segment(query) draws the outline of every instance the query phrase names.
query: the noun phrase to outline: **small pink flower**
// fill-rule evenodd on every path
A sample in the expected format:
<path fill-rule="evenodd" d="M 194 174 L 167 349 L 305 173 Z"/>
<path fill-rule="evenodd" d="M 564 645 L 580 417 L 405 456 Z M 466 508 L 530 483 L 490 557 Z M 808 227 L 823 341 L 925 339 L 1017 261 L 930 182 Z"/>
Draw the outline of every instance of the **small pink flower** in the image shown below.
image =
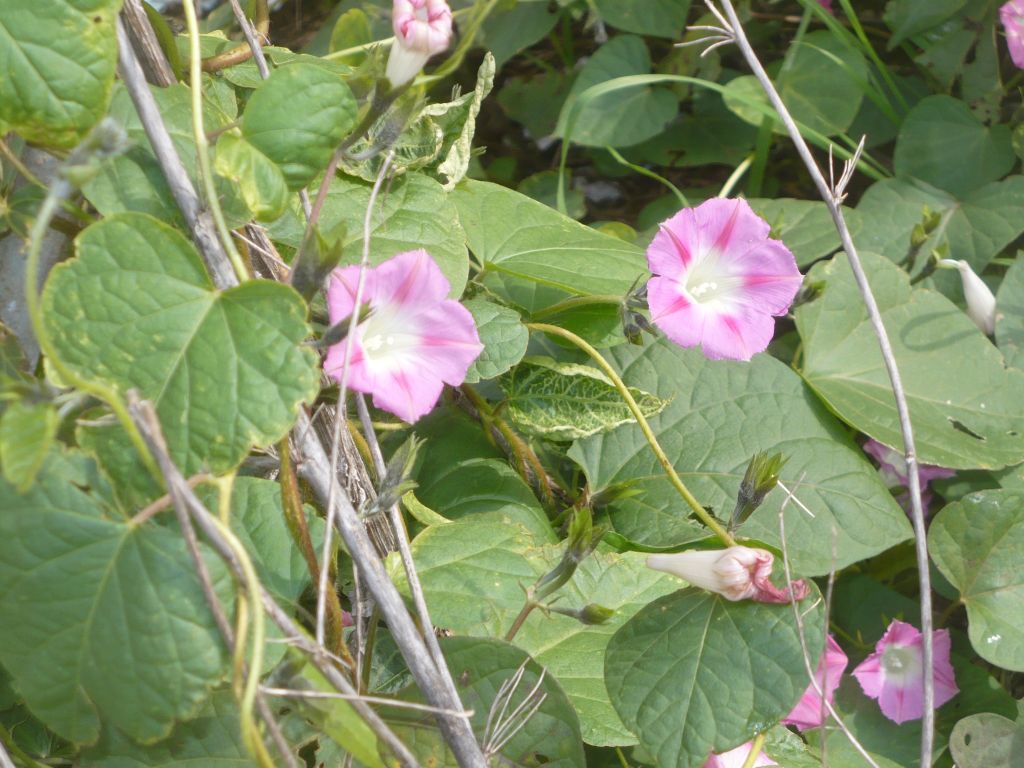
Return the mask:
<path fill-rule="evenodd" d="M 720 594 L 728 600 L 737 601 L 748 599 L 766 603 L 785 603 L 804 599 L 809 592 L 809 586 L 802 580 L 792 582 L 792 591 L 776 587 L 770 580 L 774 557 L 767 550 L 736 546 L 721 550 L 691 550 L 670 554 L 654 554 L 647 556 L 646 565 L 650 568 L 675 575 L 693 586 Z"/>
<path fill-rule="evenodd" d="M 686 208 L 662 224 L 647 251 L 648 264 L 654 276 L 647 285 L 652 319 L 673 342 L 685 347 L 700 345 L 706 358 L 747 360 L 765 350 L 774 333 L 774 316 L 785 315 L 802 283 L 802 276 L 790 251 L 779 241 L 768 238 L 770 226 L 750 209 L 745 200 L 714 198 L 695 208 Z"/>
<path fill-rule="evenodd" d="M 1024 0 L 1011 0 L 1000 7 L 1000 18 L 1004 28 L 1007 40 L 1007 44 L 1013 63 L 1019 68 L 1024 69 Z"/>
<path fill-rule="evenodd" d="M 348 378 L 351 389 L 372 395 L 376 406 L 412 423 L 432 409 L 439 397 L 445 383 L 455 386 L 463 383 L 467 371 L 482 349 L 472 316 L 460 303 L 447 299 L 449 283 L 428 253 L 422 249 L 401 253 L 377 266 L 366 270 L 363 300 L 370 312 L 355 328 Z M 359 267 L 351 266 L 333 271 L 327 293 L 327 301 L 331 325 L 351 317 L 359 278 Z M 346 340 L 329 347 L 324 366 L 326 372 L 340 381 Z"/>
<path fill-rule="evenodd" d="M 876 646 L 876 650 L 852 671 L 867 696 L 878 700 L 881 711 L 889 719 L 897 723 L 920 719 L 923 713 L 923 649 L 921 632 L 909 624 L 894 619 Z M 936 709 L 959 692 L 950 660 L 950 638 L 948 630 L 933 630 L 934 692 Z"/>
<path fill-rule="evenodd" d="M 834 15 L 834 10 L 832 6 L 832 0 L 818 0 L 820 6 L 830 13 Z"/>
<path fill-rule="evenodd" d="M 752 748 L 752 742 L 748 742 L 727 752 L 719 754 L 711 754 L 701 768 L 743 768 Z M 753 766 L 757 767 L 778 765 L 775 761 L 771 760 L 762 750 L 755 759 Z"/>
<path fill-rule="evenodd" d="M 843 673 L 848 663 L 848 658 L 833 637 L 829 634 L 826 648 L 820 659 L 816 675 L 816 679 L 819 689 L 825 692 L 827 701 L 831 703 Z M 809 685 L 799 702 L 781 723 L 796 726 L 799 731 L 822 726 L 823 721 L 823 710 L 821 698 L 815 690 L 813 685 Z"/>
<path fill-rule="evenodd" d="M 386 70 L 386 75 L 392 86 L 397 87 L 403 85 L 417 75 L 430 57 L 448 49 L 452 35 L 452 15 L 446 0 L 394 0 L 392 20 L 395 40 L 391 48 Z"/>
<path fill-rule="evenodd" d="M 906 462 L 903 454 L 873 439 L 869 439 L 863 446 L 863 450 L 875 459 L 879 464 L 879 473 L 884 483 L 891 489 L 905 489 L 896 499 L 908 514 L 911 509 L 910 498 L 908 489 L 909 485 Z M 932 465 L 918 465 L 918 471 L 921 488 L 923 511 L 927 517 L 934 496 L 928 486 L 931 480 L 948 478 L 955 475 L 955 471 Z"/>

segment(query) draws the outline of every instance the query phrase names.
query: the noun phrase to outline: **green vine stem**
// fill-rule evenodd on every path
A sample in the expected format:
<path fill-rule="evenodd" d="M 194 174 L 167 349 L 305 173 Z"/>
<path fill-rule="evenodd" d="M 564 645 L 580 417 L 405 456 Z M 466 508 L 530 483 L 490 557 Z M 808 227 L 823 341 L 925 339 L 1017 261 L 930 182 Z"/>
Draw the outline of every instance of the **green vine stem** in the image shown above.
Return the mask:
<path fill-rule="evenodd" d="M 201 56 L 198 23 L 194 4 L 186 1 L 182 6 L 185 14 L 189 37 L 190 49 L 190 85 L 191 89 L 193 134 L 199 165 L 199 169 L 207 204 L 239 283 L 249 279 L 249 272 L 235 245 L 222 211 L 215 187 L 209 149 L 209 144 L 204 125 L 202 106 L 202 79 Z"/>
<path fill-rule="evenodd" d="M 736 542 L 733 538 L 708 512 L 697 500 L 683 482 L 662 448 L 648 422 L 629 390 L 616 371 L 594 347 L 576 334 L 557 326 L 541 323 L 526 323 L 528 329 L 563 338 L 585 352 L 611 380 L 633 415 L 670 482 L 694 513 L 721 541 L 727 547 L 735 546 Z"/>
<path fill-rule="evenodd" d="M 79 376 L 64 363 L 58 354 L 44 322 L 40 301 L 39 274 L 43 239 L 58 208 L 73 192 L 75 188 L 62 172 L 48 191 L 29 233 L 29 248 L 25 265 L 25 296 L 27 312 L 40 349 L 61 379 L 63 383 L 94 396 L 107 403 L 126 432 L 148 471 L 159 481 L 163 479 L 155 461 L 129 414 L 126 406 L 119 394 L 114 388 L 102 382 L 88 380 Z M 92 160 L 96 133 L 82 143 L 70 156 L 65 167 L 71 167 Z M 96 131 L 109 130 L 102 122 Z"/>
<path fill-rule="evenodd" d="M 762 749 L 765 739 L 765 735 L 763 732 L 757 734 L 752 743 L 750 751 L 743 764 L 743 768 L 753 768 Z"/>

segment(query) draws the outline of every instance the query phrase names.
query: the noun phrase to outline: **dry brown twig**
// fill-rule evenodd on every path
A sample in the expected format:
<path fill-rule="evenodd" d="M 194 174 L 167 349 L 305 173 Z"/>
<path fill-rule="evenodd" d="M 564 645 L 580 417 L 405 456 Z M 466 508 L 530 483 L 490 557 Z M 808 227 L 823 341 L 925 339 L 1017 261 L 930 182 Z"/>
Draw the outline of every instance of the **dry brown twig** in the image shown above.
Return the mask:
<path fill-rule="evenodd" d="M 832 186 L 826 181 L 798 127 L 748 40 L 732 1 L 720 0 L 725 18 L 720 15 L 712 0 L 704 0 L 706 4 L 724 24 L 725 32 L 736 45 L 783 123 L 820 196 L 829 209 L 874 331 L 889 379 L 897 410 L 903 442 L 911 503 L 911 518 L 914 528 L 921 610 L 921 626 L 923 645 L 922 681 L 923 685 L 923 708 L 920 765 L 931 765 L 934 743 L 934 675 L 933 671 L 932 606 L 928 551 L 914 434 L 904 387 L 897 362 L 875 298 L 850 233 L 840 204 L 863 147 L 863 139 L 858 152 L 845 168 L 838 185 Z"/>

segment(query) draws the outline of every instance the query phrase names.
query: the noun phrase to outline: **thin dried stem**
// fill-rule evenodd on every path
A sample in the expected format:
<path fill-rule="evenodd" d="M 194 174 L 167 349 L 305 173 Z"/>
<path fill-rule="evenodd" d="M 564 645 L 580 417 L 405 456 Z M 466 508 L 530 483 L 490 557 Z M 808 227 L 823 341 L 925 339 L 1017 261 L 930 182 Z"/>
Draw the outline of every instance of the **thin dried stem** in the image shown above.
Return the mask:
<path fill-rule="evenodd" d="M 850 730 L 827 697 L 822 687 L 818 682 L 816 673 L 811 662 L 802 615 L 795 600 L 792 605 L 806 671 L 812 688 L 838 726 L 856 750 L 872 768 L 880 767 Z M 795 498 L 792 492 L 786 490 L 787 495 L 780 506 L 779 517 L 780 540 L 783 558 L 783 567 L 787 588 L 792 590 L 793 584 L 789 560 L 784 518 L 785 509 L 789 501 Z M 830 576 L 830 582 L 834 575 L 834 568 Z"/>
<path fill-rule="evenodd" d="M 339 382 L 338 403 L 334 420 L 330 464 L 332 476 L 337 473 L 341 423 L 346 417 L 346 399 L 350 362 L 354 348 L 355 330 L 359 320 L 365 286 L 365 278 L 369 263 L 372 216 L 375 203 L 393 158 L 394 153 L 388 153 L 382 164 L 370 193 L 364 218 L 362 255 L 349 325 L 346 336 Z M 318 587 L 316 634 L 318 642 L 323 644 L 328 581 L 328 567 L 332 551 L 334 521 L 336 513 L 335 487 L 332 483 L 327 504 L 327 521 L 321 557 L 321 569 Z"/>
<path fill-rule="evenodd" d="M 244 12 L 238 0 L 230 0 L 231 7 L 237 21 L 248 44 L 261 78 L 266 79 L 269 75 L 269 70 L 259 37 L 260 33 Z M 264 4 L 264 15 L 266 15 Z"/>
<path fill-rule="evenodd" d="M 185 492 L 191 493 L 196 485 L 170 471 L 173 467 L 155 412 L 150 404 L 139 401 L 136 393 L 129 392 L 129 410 L 140 428 L 164 475 L 180 528 L 196 574 L 206 601 L 225 644 L 232 654 L 239 653 L 236 637 L 213 587 L 208 568 L 200 553 L 198 541 L 184 496 Z M 298 768 L 297 761 L 267 703 L 257 692 L 255 702 L 261 718 L 266 726 L 285 765 L 291 768 Z M 250 676 L 243 662 L 238 669 L 239 678 Z"/>
<path fill-rule="evenodd" d="M 445 668 L 446 663 L 436 637 L 423 590 L 415 565 L 410 546 L 407 528 L 398 505 L 391 505 L 387 511 L 401 558 L 427 647 L 439 669 Z M 374 463 L 379 478 L 384 478 L 386 471 L 386 467 L 381 449 L 373 427 L 365 400 L 362 395 L 356 395 L 357 410 Z M 450 680 L 450 676 L 442 675 L 446 680 Z"/>
<path fill-rule="evenodd" d="M 145 507 L 137 513 L 130 519 L 129 524 L 135 526 L 140 525 L 171 506 L 173 502 L 172 496 L 168 493 L 160 497 Z M 199 485 L 210 480 L 213 477 L 207 473 L 202 473 L 192 477 L 187 480 L 187 484 L 193 489 Z"/>
<path fill-rule="evenodd" d="M 512 677 L 504 681 L 492 703 L 485 726 L 484 735 L 484 754 L 489 759 L 500 752 L 516 734 L 522 730 L 547 698 L 547 694 L 541 690 L 547 672 L 543 668 L 534 686 L 523 698 L 521 702 L 506 717 L 506 713 L 522 681 L 529 659 L 526 659 L 519 667 Z"/>
<path fill-rule="evenodd" d="M 176 150 L 120 17 L 117 18 L 117 29 L 120 73 L 122 78 L 177 205 L 202 255 L 206 266 L 216 287 L 222 289 L 236 285 L 238 281 L 223 246 L 216 233 L 216 229 L 209 211 L 205 210 Z"/>
<path fill-rule="evenodd" d="M 2 743 L 0 743 L 0 768 L 15 768 L 15 766 Z"/>
<path fill-rule="evenodd" d="M 350 695 L 333 692 L 310 690 L 287 689 L 262 686 L 261 689 L 265 694 L 285 698 L 316 699 L 358 700 L 366 702 L 400 708 L 422 711 L 434 714 L 452 715 L 469 719 L 474 714 L 472 710 L 461 711 L 442 709 L 419 703 L 369 695 L 359 694 Z"/>
<path fill-rule="evenodd" d="M 150 403 L 136 403 L 132 410 L 136 425 L 157 452 L 157 458 L 169 487 L 174 488 L 178 502 L 185 507 L 192 521 L 201 529 L 213 548 L 226 564 L 237 580 L 245 582 L 246 576 L 243 567 L 231 546 L 225 539 L 219 521 L 197 498 L 171 460 L 165 449 L 161 450 L 155 438 L 159 433 L 159 424 L 155 419 Z M 261 585 L 256 596 L 262 603 L 263 608 L 289 641 L 309 656 L 312 663 L 335 689 L 342 693 L 355 696 L 356 692 L 325 652 L 323 648 L 308 637 Z M 393 752 L 405 768 L 416 768 L 418 764 L 408 749 L 369 706 L 355 698 L 352 706 L 374 732 Z"/>
<path fill-rule="evenodd" d="M 934 659 L 932 630 L 933 624 L 928 549 L 914 434 L 905 391 L 896 359 L 875 298 L 851 236 L 840 205 L 836 201 L 836 189 L 828 185 L 795 122 L 760 62 L 746 36 L 731 0 L 720 0 L 736 37 L 736 44 L 783 122 L 821 197 L 829 208 L 879 345 L 894 397 L 902 434 L 911 502 L 911 516 L 914 529 L 920 597 L 923 650 L 922 676 L 923 706 L 920 764 L 926 766 L 932 763 L 935 719 L 934 704 Z"/>

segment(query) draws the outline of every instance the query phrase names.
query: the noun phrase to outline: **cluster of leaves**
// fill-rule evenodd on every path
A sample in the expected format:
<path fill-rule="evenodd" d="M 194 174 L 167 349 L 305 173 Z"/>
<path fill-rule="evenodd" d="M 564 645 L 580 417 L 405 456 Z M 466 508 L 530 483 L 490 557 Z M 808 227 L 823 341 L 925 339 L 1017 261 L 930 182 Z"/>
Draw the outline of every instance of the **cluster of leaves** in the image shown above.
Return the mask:
<path fill-rule="evenodd" d="M 476 320 L 484 350 L 462 387 L 415 427 L 386 423 L 385 452 L 413 435 L 426 442 L 403 502 L 413 528 L 412 555 L 454 680 L 481 743 L 494 742 L 493 712 L 537 689 L 538 708 L 495 758 L 515 765 L 700 767 L 707 758 L 767 731 L 766 753 L 784 766 L 861 765 L 846 735 L 830 729 L 800 737 L 777 725 L 808 686 L 800 632 L 815 661 L 828 627 L 855 660 L 867 654 L 892 617 L 919 623 L 911 525 L 859 445 L 864 435 L 900 447 L 899 420 L 876 339 L 824 204 L 815 201 L 774 113 L 732 48 L 672 47 L 715 18 L 687 0 L 452 3 L 463 39 L 437 68 L 370 122 L 383 55 L 370 44 L 390 36 L 389 4 L 341 2 L 302 52 L 268 45 L 266 80 L 252 59 L 208 67 L 199 96 L 219 204 L 230 229 L 259 221 L 286 264 L 316 248 L 343 264 L 359 263 L 372 184 L 391 151 L 390 179 L 368 218 L 371 264 L 411 249 L 427 249 Z M 314 339 L 324 331 L 323 303 L 269 278 L 216 288 L 127 87 L 116 77 L 118 0 L 6 0 L 0 8 L 0 115 L 4 324 L 0 361 L 0 741 L 20 765 L 134 766 L 256 764 L 240 733 L 246 713 L 230 683 L 233 666 L 162 485 L 118 414 L 130 391 L 153 404 L 173 462 L 230 525 L 268 591 L 307 627 L 317 599 L 303 540 L 319 553 L 325 502 L 306 492 L 297 536 L 279 445 L 304 409 L 332 403 L 337 390 L 322 386 Z M 1012 248 L 1024 232 L 1020 76 L 1009 64 L 992 1 L 852 3 L 750 2 L 741 9 L 752 40 L 809 142 L 848 156 L 864 133 L 869 136 L 847 214 L 901 368 L 922 462 L 959 470 L 936 488 L 948 504 L 932 518 L 928 539 L 960 693 L 939 711 L 936 766 L 1016 766 L 1024 735 L 1017 707 L 1024 667 L 1024 472 L 1024 265 Z M 647 275 L 643 250 L 662 218 L 722 191 L 744 194 L 794 253 L 814 290 L 780 327 L 770 352 L 747 363 L 712 361 L 657 338 L 631 346 L 622 332 L 623 301 Z M 530 331 L 528 322 L 554 323 L 596 346 L 625 381 L 678 473 L 712 515 L 727 521 L 753 454 L 783 453 L 780 477 L 801 505 L 775 491 L 737 527 L 736 537 L 786 554 L 795 576 L 836 578 L 828 617 L 816 589 L 801 607 L 802 628 L 790 606 L 729 602 L 644 567 L 645 554 L 714 544 L 688 513 L 609 377 L 579 351 Z M 43 245 L 51 264 L 37 312 L 44 356 L 26 320 L 19 252 L 46 193 L 47 153 L 59 160 L 107 115 L 124 127 L 130 147 L 94 169 L 63 207 Z M 285 736 L 305 765 L 393 764 L 393 757 L 344 700 L 270 697 Z M 209 62 L 240 45 L 228 4 L 210 13 L 196 41 L 149 16 L 178 83 L 149 89 L 188 175 L 198 183 L 201 171 L 186 53 L 194 42 Z M 878 765 L 917 766 L 918 724 L 891 724 L 849 679 L 836 694 L 836 709 Z M 547 603 L 523 616 L 525 592 L 564 562 L 567 521 L 592 512 L 604 536 Z M 422 701 L 386 626 L 379 627 L 360 686 L 405 704 Z M 995 345 L 965 316 L 959 282 L 932 268 L 938 256 L 966 260 L 998 293 Z M 454 761 L 432 716 L 383 704 L 378 711 L 423 765 Z M 325 691 L 327 684 L 296 652 L 269 638 L 260 670 L 268 687 Z M 243 599 L 224 564 L 201 542 L 217 598 L 231 615 Z M 344 605 L 355 610 L 352 559 L 336 552 L 336 585 Z M 325 189 L 314 238 L 308 238 L 300 191 Z M 445 101 L 433 84 L 450 78 L 467 88 Z M 336 175 L 323 176 L 340 143 L 349 143 Z M 266 264 L 251 246 L 249 267 Z"/>

